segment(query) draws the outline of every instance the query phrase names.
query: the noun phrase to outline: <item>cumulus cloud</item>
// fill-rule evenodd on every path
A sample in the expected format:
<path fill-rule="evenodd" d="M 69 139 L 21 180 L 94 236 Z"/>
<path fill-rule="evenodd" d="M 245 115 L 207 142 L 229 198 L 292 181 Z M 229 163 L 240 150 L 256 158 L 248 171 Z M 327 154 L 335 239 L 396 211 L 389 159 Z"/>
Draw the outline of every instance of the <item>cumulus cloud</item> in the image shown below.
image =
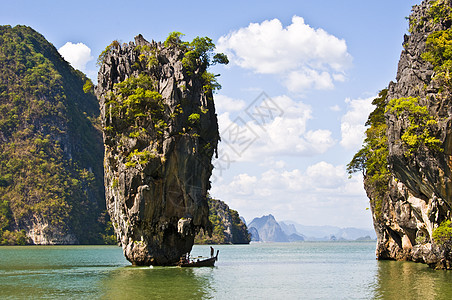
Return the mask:
<path fill-rule="evenodd" d="M 248 27 L 239 29 L 219 38 L 217 45 L 217 50 L 226 53 L 233 64 L 263 74 L 278 74 L 282 77 L 287 88 L 292 91 L 300 91 L 307 88 L 324 89 L 331 89 L 334 85 L 334 81 L 345 81 L 344 71 L 351 65 L 352 58 L 348 52 L 346 42 L 328 33 L 322 29 L 315 29 L 306 24 L 302 17 L 294 16 L 290 25 L 285 28 L 278 19 L 268 20 L 261 23 L 251 23 Z"/>
<path fill-rule="evenodd" d="M 91 56 L 91 49 L 86 45 L 82 43 L 78 43 L 74 44 L 70 42 L 68 42 L 57 50 L 63 57 L 67 61 L 75 68 L 81 71 L 86 72 L 86 65 L 89 61 L 93 60 L 93 56 Z"/>
<path fill-rule="evenodd" d="M 324 129 L 312 130 L 307 130 L 307 123 L 312 117 L 312 112 L 311 107 L 301 102 L 296 102 L 287 96 L 279 96 L 272 99 L 268 98 L 259 103 L 249 107 L 255 111 L 248 111 L 249 114 L 241 114 L 238 118 L 231 119 L 231 114 L 227 112 L 220 115 L 219 120 L 220 133 L 222 141 L 220 144 L 220 149 L 235 161 L 261 161 L 266 157 L 275 157 L 283 155 L 295 155 L 310 156 L 326 152 L 330 148 L 336 143 L 332 136 L 332 132 Z"/>
<path fill-rule="evenodd" d="M 236 111 L 240 111 L 244 109 L 246 104 L 243 100 L 239 99 L 235 99 L 228 97 L 224 95 L 218 94 L 219 95 L 215 95 L 215 107 L 217 112 L 220 113 L 232 112 Z"/>
<path fill-rule="evenodd" d="M 364 139 L 366 130 L 365 123 L 370 113 L 374 110 L 374 106 L 372 105 L 372 101 L 375 97 L 365 99 L 355 99 L 357 100 L 346 99 L 345 101 L 348 105 L 348 110 L 343 116 L 341 120 L 341 132 L 342 138 L 340 144 L 347 149 L 354 149 L 360 147 Z"/>
<path fill-rule="evenodd" d="M 307 89 L 312 87 L 319 90 L 326 89 L 331 89 L 334 87 L 333 80 L 330 74 L 325 71 L 321 73 L 311 69 L 305 68 L 301 71 L 294 71 L 290 72 L 285 82 L 286 87 L 291 91 L 295 91 Z"/>
<path fill-rule="evenodd" d="M 329 106 L 330 110 L 337 112 L 341 111 L 341 110 L 340 106 L 336 104 L 336 105 L 330 107 Z"/>
<path fill-rule="evenodd" d="M 369 204 L 362 185 L 362 176 L 358 175 L 349 180 L 345 165 L 333 165 L 325 161 L 321 161 L 303 169 L 272 168 L 256 177 L 245 173 L 236 176 L 229 181 L 214 185 L 211 191 L 212 196 L 222 199 L 228 199 L 228 203 L 232 208 L 236 209 L 248 220 L 271 212 L 278 220 L 295 220 L 302 224 L 323 225 L 327 224 L 345 226 L 362 226 L 367 223 L 370 228 L 371 222 L 370 212 L 365 209 Z"/>

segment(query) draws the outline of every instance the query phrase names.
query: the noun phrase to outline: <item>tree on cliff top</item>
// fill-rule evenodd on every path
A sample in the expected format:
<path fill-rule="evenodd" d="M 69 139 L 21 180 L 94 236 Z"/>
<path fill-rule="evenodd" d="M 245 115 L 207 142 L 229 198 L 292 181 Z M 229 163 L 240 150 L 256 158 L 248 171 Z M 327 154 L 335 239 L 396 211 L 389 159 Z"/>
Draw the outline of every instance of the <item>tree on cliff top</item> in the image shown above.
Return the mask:
<path fill-rule="evenodd" d="M 164 43 L 165 47 L 175 47 L 183 49 L 185 52 L 182 62 L 188 73 L 191 74 L 198 68 L 201 75 L 204 81 L 204 90 L 213 90 L 213 91 L 221 89 L 221 85 L 216 80 L 217 75 L 207 72 L 209 66 L 217 64 L 223 64 L 227 65 L 229 61 L 226 55 L 222 53 L 214 53 L 215 45 L 210 37 L 196 37 L 190 42 L 185 42 L 180 39 L 184 34 L 177 32 L 171 32 Z"/>
<path fill-rule="evenodd" d="M 370 127 L 365 131 L 366 137 L 362 147 L 354 156 L 351 161 L 347 166 L 347 171 L 351 174 L 361 171 L 365 179 L 375 187 L 374 207 L 377 217 L 381 214 L 382 199 L 387 191 L 387 185 L 390 178 L 390 173 L 388 167 L 388 140 L 386 134 L 386 126 L 384 114 L 386 107 L 386 99 L 388 90 L 386 88 L 380 92 L 378 97 L 373 100 L 372 104 L 376 106 L 375 110 L 371 112 L 365 125 Z"/>

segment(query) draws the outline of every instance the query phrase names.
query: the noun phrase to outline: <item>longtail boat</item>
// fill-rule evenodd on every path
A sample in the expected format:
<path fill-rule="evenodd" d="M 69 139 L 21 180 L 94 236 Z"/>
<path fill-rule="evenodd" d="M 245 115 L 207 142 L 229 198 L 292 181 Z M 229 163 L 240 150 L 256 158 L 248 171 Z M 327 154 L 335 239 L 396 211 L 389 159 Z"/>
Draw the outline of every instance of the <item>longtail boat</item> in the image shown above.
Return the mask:
<path fill-rule="evenodd" d="M 186 260 L 185 258 L 181 258 L 181 260 L 178 264 L 179 267 L 213 267 L 215 263 L 218 259 L 219 250 L 217 250 L 216 256 L 214 256 L 209 258 L 205 258 L 205 259 L 201 257 L 199 258 L 195 258 L 191 260 Z"/>

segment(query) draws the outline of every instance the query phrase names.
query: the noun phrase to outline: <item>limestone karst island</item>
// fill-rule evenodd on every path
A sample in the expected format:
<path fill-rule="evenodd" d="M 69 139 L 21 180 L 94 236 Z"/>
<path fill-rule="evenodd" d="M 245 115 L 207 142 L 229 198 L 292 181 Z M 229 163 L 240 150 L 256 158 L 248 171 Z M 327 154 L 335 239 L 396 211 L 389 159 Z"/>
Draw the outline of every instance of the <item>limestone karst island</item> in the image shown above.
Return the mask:
<path fill-rule="evenodd" d="M 141 266 L 174 266 L 191 253 L 195 244 L 250 244 L 252 237 L 279 235 L 273 242 L 304 243 L 308 234 L 276 221 L 273 215 L 248 223 L 226 204 L 229 199 L 214 200 L 209 193 L 212 187 L 213 160 L 217 158 L 221 138 L 214 93 L 221 88 L 219 76 L 211 71 L 212 67 L 229 63 L 228 55 L 217 51 L 211 38 L 201 36 L 185 42 L 183 33 L 171 31 L 165 41 L 157 42 L 139 34 L 130 42 L 112 41 L 99 56 L 97 83 L 66 62 L 54 46 L 30 26 L 0 26 L 0 244 L 4 246 L 19 245 L 119 245 L 130 264 Z M 426 264 L 434 269 L 452 270 L 452 1 L 426 1 L 414 6 L 408 20 L 409 29 L 405 37 L 395 80 L 382 87 L 367 121 L 363 145 L 347 166 L 349 174 L 362 173 L 376 235 L 376 256 L 378 260 L 410 261 Z M 272 195 L 275 208 L 286 200 L 282 195 Z M 292 127 L 280 134 L 291 140 Z M 249 176 L 251 185 L 258 180 Z M 255 258 L 253 251 L 246 259 Z M 329 236 L 328 241 L 338 240 Z"/>

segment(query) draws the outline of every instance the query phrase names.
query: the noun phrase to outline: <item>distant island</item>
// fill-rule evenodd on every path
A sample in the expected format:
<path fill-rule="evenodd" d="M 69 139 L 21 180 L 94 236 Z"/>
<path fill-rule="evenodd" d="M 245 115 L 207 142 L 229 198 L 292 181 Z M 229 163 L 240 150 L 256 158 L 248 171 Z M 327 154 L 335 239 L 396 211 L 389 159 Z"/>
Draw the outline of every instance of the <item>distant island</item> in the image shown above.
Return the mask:
<path fill-rule="evenodd" d="M 285 221 L 277 222 L 272 214 L 253 219 L 248 225 L 248 229 L 251 235 L 251 241 L 256 242 L 289 242 L 312 241 L 372 241 L 376 240 L 375 231 L 355 228 L 342 228 L 334 226 L 307 226 L 298 224 L 292 221 Z"/>

